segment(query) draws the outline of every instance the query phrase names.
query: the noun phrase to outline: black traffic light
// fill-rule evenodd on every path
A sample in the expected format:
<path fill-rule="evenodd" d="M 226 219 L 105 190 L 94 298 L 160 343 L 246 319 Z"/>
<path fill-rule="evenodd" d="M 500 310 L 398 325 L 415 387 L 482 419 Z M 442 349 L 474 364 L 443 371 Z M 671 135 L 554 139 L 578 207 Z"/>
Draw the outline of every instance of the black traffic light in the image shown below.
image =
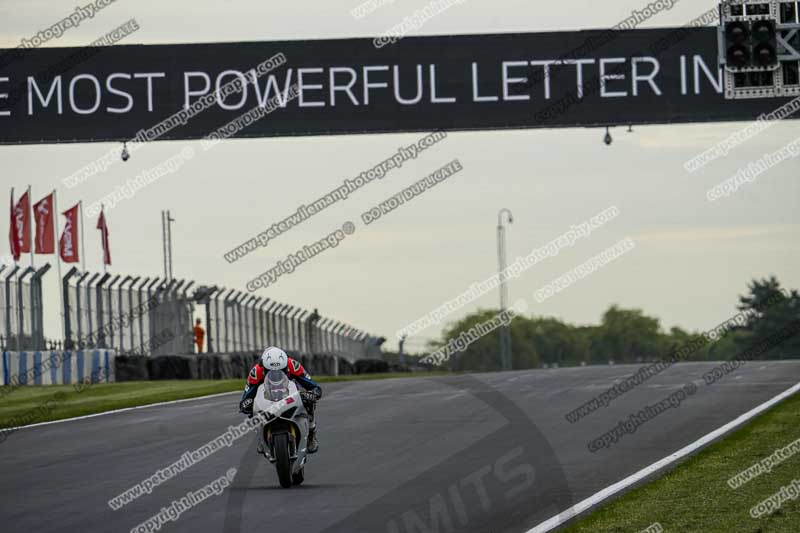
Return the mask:
<path fill-rule="evenodd" d="M 765 67 L 772 67 L 778 65 L 776 23 L 772 20 L 760 20 L 752 23 L 753 56 L 754 66 Z"/>
<path fill-rule="evenodd" d="M 727 24 L 726 29 L 726 38 L 727 60 L 728 66 L 732 68 L 744 68 L 750 65 L 751 54 L 749 45 L 750 39 L 750 32 L 749 23 L 742 21 L 735 21 Z"/>
<path fill-rule="evenodd" d="M 727 66 L 732 69 L 770 68 L 778 66 L 776 22 L 772 20 L 763 19 L 755 21 L 738 20 L 727 23 L 725 29 L 726 50 Z"/>

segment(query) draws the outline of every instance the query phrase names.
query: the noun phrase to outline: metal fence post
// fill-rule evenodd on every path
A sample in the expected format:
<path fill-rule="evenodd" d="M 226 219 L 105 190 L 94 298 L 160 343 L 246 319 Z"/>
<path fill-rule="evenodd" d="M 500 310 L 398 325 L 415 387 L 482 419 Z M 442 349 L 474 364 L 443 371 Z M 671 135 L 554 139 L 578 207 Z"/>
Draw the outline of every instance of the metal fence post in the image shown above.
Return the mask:
<path fill-rule="evenodd" d="M 259 308 L 263 302 L 262 297 L 254 297 L 251 302 L 250 317 L 251 329 L 252 329 L 250 337 L 251 345 L 251 351 L 258 350 L 259 324 L 258 316 L 259 312 Z"/>
<path fill-rule="evenodd" d="M 5 328 L 8 346 L 11 347 L 11 339 L 13 335 L 12 318 L 13 311 L 12 310 L 12 285 L 11 280 L 21 268 L 16 264 L 9 272 L 4 281 L 5 292 L 4 290 L 5 300 L 3 303 L 5 310 L 4 317 L 5 315 Z"/>
<path fill-rule="evenodd" d="M 195 282 L 190 280 L 183 288 L 177 305 L 178 317 L 178 326 L 183 333 L 178 338 L 184 352 L 188 354 L 194 354 L 194 348 L 193 321 L 195 301 L 190 294 L 191 289 Z"/>
<path fill-rule="evenodd" d="M 314 354 L 319 352 L 318 332 L 318 328 L 317 324 L 320 318 L 317 308 L 315 308 L 308 318 L 307 332 L 308 336 L 307 341 L 308 348 L 310 353 Z"/>
<path fill-rule="evenodd" d="M 302 310 L 299 314 L 296 319 L 297 327 L 297 350 L 302 354 L 307 353 L 307 343 L 306 320 L 310 313 L 306 310 Z"/>
<path fill-rule="evenodd" d="M 149 342 L 150 336 L 150 324 L 152 319 L 151 312 L 158 307 L 155 304 L 158 297 L 155 288 L 161 284 L 161 281 L 159 277 L 155 277 L 144 287 L 146 296 L 145 303 L 146 301 L 147 324 L 145 328 L 144 319 L 144 311 L 139 315 L 140 333 L 140 345 L 144 356 L 147 352 L 145 337 Z"/>
<path fill-rule="evenodd" d="M 64 276 L 62 280 L 59 280 L 59 288 L 62 292 L 63 302 L 64 340 L 64 350 L 73 350 L 72 329 L 71 310 L 69 284 L 70 279 L 77 274 L 78 270 L 76 267 L 72 267 Z"/>
<path fill-rule="evenodd" d="M 267 340 L 266 344 L 269 346 L 274 346 L 278 344 L 276 335 L 277 331 L 276 312 L 280 305 L 277 301 L 272 301 L 266 311 L 267 333 Z"/>
<path fill-rule="evenodd" d="M 257 298 L 254 294 L 243 299 L 244 331 L 243 344 L 246 351 L 254 350 L 252 341 L 254 336 L 255 322 L 254 317 L 255 305 L 254 305 Z"/>
<path fill-rule="evenodd" d="M 243 351 L 250 351 L 250 330 L 251 326 L 250 321 L 251 317 L 250 306 L 255 296 L 244 293 L 246 295 L 242 298 L 240 307 L 242 332 L 243 333 L 241 341 Z"/>
<path fill-rule="evenodd" d="M 292 332 L 291 315 L 295 312 L 295 307 L 290 304 L 286 304 L 282 317 L 285 327 L 285 339 L 282 347 L 287 350 L 291 349 L 290 346 L 292 343 Z"/>
<path fill-rule="evenodd" d="M 336 329 L 338 329 L 338 324 L 333 318 L 329 318 L 326 326 L 327 328 L 328 346 L 328 350 L 333 354 L 337 349 L 337 344 Z"/>
<path fill-rule="evenodd" d="M 358 346 L 357 347 L 361 358 L 367 358 L 366 346 L 366 342 L 368 335 L 364 332 L 359 330 L 359 335 L 357 339 Z"/>
<path fill-rule="evenodd" d="M 98 328 L 97 327 L 98 332 L 96 346 L 100 348 L 105 348 L 106 344 L 105 340 L 104 314 L 103 309 L 104 305 L 103 298 L 103 286 L 108 279 L 111 278 L 111 274 L 106 273 L 101 278 L 95 287 L 96 299 L 96 312 Z"/>
<path fill-rule="evenodd" d="M 206 317 L 208 334 L 207 347 L 207 353 L 216 353 L 219 351 L 218 342 L 219 333 L 218 328 L 218 308 L 217 297 L 221 291 L 215 285 L 206 296 Z M 212 337 L 211 315 L 212 299 L 213 297 L 214 317 L 213 335 Z"/>
<path fill-rule="evenodd" d="M 267 310 L 271 304 L 271 300 L 269 298 L 265 298 L 259 308 L 260 339 L 259 338 L 260 349 L 263 349 L 267 347 L 268 343 L 267 337 L 268 333 L 267 329 L 268 319 Z"/>
<path fill-rule="evenodd" d="M 334 341 L 333 333 L 334 319 L 327 317 L 323 320 L 325 320 L 325 334 L 325 353 L 328 354 L 333 353 L 334 349 Z"/>
<path fill-rule="evenodd" d="M 288 349 L 290 334 L 288 318 L 294 308 L 289 304 L 283 304 L 280 310 L 279 316 L 281 337 L 279 346 L 284 349 Z"/>
<path fill-rule="evenodd" d="M 172 347 L 169 351 L 175 354 L 179 353 L 178 346 L 180 346 L 180 341 L 184 336 L 185 332 L 181 333 L 181 319 L 183 315 L 181 305 L 179 292 L 187 281 L 184 280 L 173 280 L 177 282 L 171 286 L 167 296 L 169 301 L 167 309 L 170 319 L 170 324 L 173 334 L 173 338 L 169 343 Z M 157 334 L 161 334 L 160 330 Z"/>
<path fill-rule="evenodd" d="M 236 300 L 236 314 L 237 320 L 238 342 L 238 347 L 241 352 L 247 351 L 247 347 L 245 345 L 244 318 L 245 313 L 243 311 L 245 300 L 248 298 L 246 294 L 238 291 L 238 296 Z"/>
<path fill-rule="evenodd" d="M 6 344 L 8 341 L 8 334 L 4 331 L 5 325 L 5 320 L 0 325 L 0 354 L 6 350 Z M 0 289 L 0 305 L 4 311 L 2 315 L 3 317 L 7 316 L 9 312 L 5 306 L 6 299 L 5 292 L 5 284 Z M 6 266 L 5 264 L 0 264 L 0 274 L 5 270 Z"/>
<path fill-rule="evenodd" d="M 128 320 L 130 321 L 131 335 L 131 352 L 135 355 L 141 352 L 137 349 L 136 336 L 137 329 L 141 338 L 142 330 L 142 289 L 148 282 L 151 278 L 143 278 L 140 276 L 136 276 L 131 283 L 130 289 L 128 291 Z M 136 294 L 136 306 L 133 305 L 133 295 Z M 139 314 L 134 323 L 134 315 Z M 138 344 L 138 348 L 142 348 L 142 344 Z"/>
<path fill-rule="evenodd" d="M 331 353 L 334 354 L 339 352 L 339 342 L 338 331 L 341 326 L 339 322 L 332 319 L 329 325 L 330 338 L 331 342 Z"/>
<path fill-rule="evenodd" d="M 299 318 L 303 312 L 303 310 L 297 307 L 290 317 L 290 321 L 292 332 L 292 338 L 290 343 L 294 351 L 301 351 L 299 344 L 299 324 Z"/>
<path fill-rule="evenodd" d="M 327 319 L 323 317 L 319 317 L 316 323 L 317 332 L 318 336 L 318 342 L 316 347 L 317 353 L 326 353 L 326 335 L 325 326 L 327 322 Z"/>
<path fill-rule="evenodd" d="M 174 316 L 174 292 L 184 283 L 174 279 L 171 279 L 158 285 L 154 296 L 158 300 L 158 305 L 155 309 L 155 318 L 151 317 L 149 321 L 149 337 L 147 347 L 150 355 L 167 354 L 172 350 L 164 346 L 154 347 L 154 340 L 160 336 L 161 331 L 157 329 L 163 325 L 165 315 L 172 320 Z M 170 328 L 174 333 L 174 326 Z"/>
<path fill-rule="evenodd" d="M 89 290 L 81 286 L 90 274 L 89 272 L 80 273 L 74 266 L 75 273 L 79 275 L 75 285 L 75 314 L 77 334 L 74 347 L 78 349 L 82 349 L 86 342 L 84 332 L 84 318 L 83 320 L 84 308 L 89 303 L 83 301 L 87 299 L 87 291 Z"/>
<path fill-rule="evenodd" d="M 214 353 L 212 342 L 216 339 L 212 337 L 211 308 L 211 296 L 218 290 L 216 286 L 210 287 L 203 286 L 203 287 L 197 289 L 195 296 L 195 302 L 200 304 L 205 305 L 206 337 L 206 353 Z M 216 330 L 212 333 L 216 336 Z M 203 291 L 202 293 L 198 295 L 199 291 Z M 216 328 L 216 324 L 212 327 Z"/>
<path fill-rule="evenodd" d="M 30 293 L 31 305 L 31 320 L 32 346 L 32 350 L 41 350 L 45 349 L 43 317 L 42 278 L 51 268 L 51 264 L 47 263 L 44 266 L 34 273 L 31 279 Z"/>
<path fill-rule="evenodd" d="M 235 293 L 235 289 L 231 289 L 228 293 L 224 300 L 223 311 L 223 320 L 225 324 L 225 352 L 230 352 L 235 350 L 231 350 L 230 337 L 231 323 L 228 319 L 229 308 L 230 309 L 232 315 L 232 307 L 233 303 L 231 301 L 232 297 Z"/>
<path fill-rule="evenodd" d="M 301 319 L 304 312 L 302 309 L 298 308 L 295 312 L 292 317 L 293 328 L 294 332 L 293 337 L 294 350 L 302 353 L 302 346 L 300 341 L 301 337 L 300 331 L 301 325 Z"/>
<path fill-rule="evenodd" d="M 22 351 L 28 345 L 28 341 L 25 338 L 26 334 L 25 329 L 25 309 L 23 292 L 24 280 L 29 274 L 35 273 L 35 270 L 31 267 L 27 267 L 19 277 L 18 280 L 16 290 L 17 288 L 18 320 L 18 351 Z"/>
<path fill-rule="evenodd" d="M 278 304 L 273 311 L 272 319 L 273 325 L 273 332 L 274 338 L 272 344 L 274 346 L 280 347 L 283 343 L 282 334 L 282 319 L 281 315 L 286 304 L 278 303 Z"/>
<path fill-rule="evenodd" d="M 338 343 L 339 348 L 339 352 L 346 355 L 347 349 L 347 340 L 345 332 L 349 329 L 349 326 L 343 323 L 342 323 L 337 331 Z"/>
<path fill-rule="evenodd" d="M 85 288 L 87 334 L 84 336 L 88 339 L 84 347 L 79 347 L 82 349 L 91 345 L 92 347 L 96 346 L 97 341 L 96 337 L 97 333 L 94 329 L 93 324 L 93 320 L 97 318 L 95 315 L 96 302 L 99 297 L 94 285 L 96 280 L 100 279 L 103 275 L 99 273 L 96 273 L 87 280 Z M 102 315 L 99 319 L 102 320 Z"/>
<path fill-rule="evenodd" d="M 240 293 L 234 289 L 233 294 L 230 304 L 230 321 L 228 324 L 231 330 L 231 347 L 233 352 L 239 351 L 239 344 L 237 340 L 239 338 L 238 331 L 238 301 L 240 297 Z"/>
<path fill-rule="evenodd" d="M 123 309 L 123 293 L 124 287 L 129 281 L 133 280 L 133 276 L 127 275 L 120 283 L 118 290 L 119 335 L 119 344 L 118 349 L 121 354 L 124 350 L 124 333 L 123 318 L 126 314 Z"/>
<path fill-rule="evenodd" d="M 103 292 L 106 299 L 105 305 L 106 305 L 108 319 L 106 323 L 109 325 L 109 336 L 104 338 L 106 342 L 102 348 L 114 348 L 115 340 L 114 333 L 115 321 L 113 300 L 112 299 L 114 286 L 121 280 L 122 276 L 121 274 L 117 274 L 111 280 Z"/>
<path fill-rule="evenodd" d="M 319 327 L 320 327 L 322 339 L 321 346 L 322 353 L 327 353 L 331 351 L 330 335 L 329 328 L 331 321 L 329 318 L 325 317 L 321 319 Z"/>

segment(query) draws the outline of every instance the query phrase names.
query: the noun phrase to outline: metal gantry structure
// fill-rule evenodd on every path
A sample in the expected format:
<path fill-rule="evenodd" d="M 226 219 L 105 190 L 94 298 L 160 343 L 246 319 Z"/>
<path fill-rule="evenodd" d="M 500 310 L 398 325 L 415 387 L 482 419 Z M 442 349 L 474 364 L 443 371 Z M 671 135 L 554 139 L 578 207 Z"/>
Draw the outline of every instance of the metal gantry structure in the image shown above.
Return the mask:
<path fill-rule="evenodd" d="M 217 286 L 196 285 L 194 281 L 104 273 L 83 272 L 74 267 L 62 278 L 64 340 L 56 342 L 45 340 L 41 280 L 50 267 L 46 265 L 40 269 L 0 266 L 0 348 L 8 350 L 44 350 L 57 344 L 67 350 L 105 348 L 129 355 L 171 355 L 196 353 L 192 327 L 196 316 L 205 316 L 206 353 L 258 352 L 268 345 L 277 345 L 295 353 L 336 355 L 351 360 L 381 358 L 380 346 L 385 339 L 367 333 L 348 324 L 299 307 L 249 293 Z"/>

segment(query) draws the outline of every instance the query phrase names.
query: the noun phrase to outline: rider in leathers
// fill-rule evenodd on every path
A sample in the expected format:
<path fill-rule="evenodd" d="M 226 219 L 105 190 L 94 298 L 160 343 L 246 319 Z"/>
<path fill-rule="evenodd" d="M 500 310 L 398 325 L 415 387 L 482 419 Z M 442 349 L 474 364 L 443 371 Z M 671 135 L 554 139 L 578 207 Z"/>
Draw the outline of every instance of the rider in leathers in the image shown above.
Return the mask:
<path fill-rule="evenodd" d="M 247 384 L 240 402 L 240 411 L 252 417 L 253 409 L 253 402 L 259 385 L 263 382 L 268 370 L 282 370 L 305 390 L 301 392 L 305 407 L 309 414 L 309 430 L 307 451 L 314 454 L 318 448 L 318 444 L 316 436 L 316 424 L 314 414 L 316 402 L 322 395 L 322 389 L 310 376 L 299 362 L 291 358 L 282 350 L 276 347 L 269 347 L 263 353 L 260 361 L 253 366 L 247 378 Z"/>

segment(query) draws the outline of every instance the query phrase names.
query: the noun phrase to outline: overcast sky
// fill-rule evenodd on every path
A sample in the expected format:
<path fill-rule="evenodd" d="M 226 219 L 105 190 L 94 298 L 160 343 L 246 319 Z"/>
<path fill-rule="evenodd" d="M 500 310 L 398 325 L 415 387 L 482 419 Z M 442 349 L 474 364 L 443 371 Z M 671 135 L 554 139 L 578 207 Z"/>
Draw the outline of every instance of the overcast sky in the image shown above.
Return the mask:
<path fill-rule="evenodd" d="M 496 271 L 495 225 L 499 208 L 511 208 L 516 221 L 508 230 L 508 257 L 525 254 L 609 206 L 618 206 L 621 215 L 584 241 L 526 272 L 510 284 L 511 300 L 527 299 L 531 312 L 581 324 L 596 323 L 610 304 L 640 308 L 660 318 L 665 328 L 707 329 L 728 318 L 750 279 L 774 274 L 788 287 L 800 287 L 800 158 L 784 162 L 725 200 L 709 203 L 704 193 L 748 163 L 798 137 L 799 122 L 780 123 L 695 174 L 685 172 L 683 163 L 745 125 L 741 123 L 643 127 L 613 130 L 614 145 L 605 147 L 600 130 L 515 131 L 455 133 L 382 181 L 375 182 L 237 263 L 228 265 L 221 254 L 337 186 L 419 138 L 420 134 L 372 135 L 229 141 L 153 184 L 108 212 L 115 272 L 148 276 L 162 274 L 160 210 L 170 209 L 174 217 L 175 276 L 244 290 L 246 282 L 305 244 L 315 241 L 349 220 L 358 223 L 356 233 L 258 294 L 308 308 L 389 338 L 394 348 L 394 332 Z M 141 28 L 126 43 L 173 43 L 351 37 L 379 35 L 428 3 L 424 0 L 397 0 L 356 21 L 350 13 L 360 0 L 318 0 L 312 3 L 186 0 L 119 0 L 51 45 L 84 45 L 134 16 Z M 89 204 L 188 145 L 201 152 L 199 143 L 159 142 L 136 152 L 130 161 L 69 190 L 60 180 L 113 147 L 107 144 L 0 147 L 2 193 L 32 185 L 35 199 L 58 187 L 62 209 L 82 199 Z M 611 27 L 645 4 L 640 0 L 534 2 L 518 0 L 467 0 L 426 23 L 417 35 L 541 31 Z M 75 0 L 1 0 L 0 5 L 0 46 L 11 47 L 76 9 Z M 457 157 L 465 170 L 368 228 L 359 222 L 359 214 Z M 637 247 L 621 258 L 539 305 L 532 296 L 541 286 L 625 237 L 632 237 Z M 680 26 L 717 4 L 711 1 L 683 0 L 670 11 L 653 18 L 644 27 Z M 88 269 L 101 269 L 98 231 L 86 224 Z M 497 307 L 498 294 L 494 291 L 449 318 L 456 319 L 480 307 Z M 430 328 L 410 341 L 412 349 L 439 335 L 440 328 Z M 48 308 L 48 337 L 55 334 L 54 308 Z M 8 216 L 0 217 L 2 236 L 8 233 Z M 0 254 L 9 253 L 4 236 Z"/>

